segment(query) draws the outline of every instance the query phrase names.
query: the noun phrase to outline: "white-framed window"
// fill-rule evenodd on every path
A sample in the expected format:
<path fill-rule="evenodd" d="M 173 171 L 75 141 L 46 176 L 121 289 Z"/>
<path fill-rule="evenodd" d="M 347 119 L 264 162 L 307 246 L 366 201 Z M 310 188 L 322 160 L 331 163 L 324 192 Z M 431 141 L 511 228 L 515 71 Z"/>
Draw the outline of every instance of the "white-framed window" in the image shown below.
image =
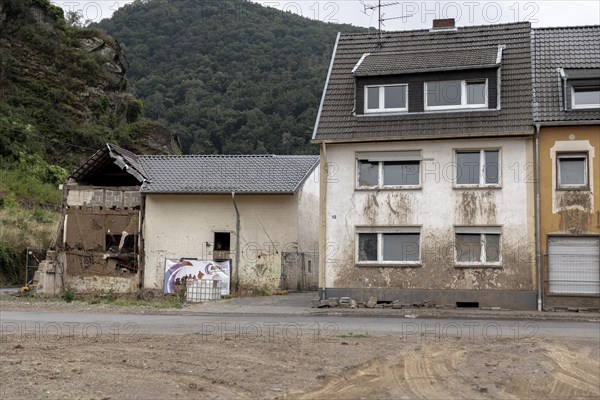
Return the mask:
<path fill-rule="evenodd" d="M 421 263 L 421 242 L 420 227 L 358 227 L 356 230 L 356 264 L 368 266 L 371 265 L 384 265 L 419 266 Z"/>
<path fill-rule="evenodd" d="M 583 109 L 600 108 L 600 86 L 571 86 L 571 105 L 572 109 Z"/>
<path fill-rule="evenodd" d="M 421 151 L 415 151 L 379 152 L 369 152 L 357 153 L 357 188 L 368 189 L 394 188 L 399 189 L 413 189 L 421 187 Z"/>
<path fill-rule="evenodd" d="M 364 86 L 364 109 L 365 113 L 398 112 L 403 112 L 408 111 L 408 84 L 394 84 L 390 85 Z"/>
<path fill-rule="evenodd" d="M 445 110 L 461 108 L 488 108 L 488 83 L 487 79 L 475 79 L 471 80 L 459 80 L 447 81 L 425 82 L 425 110 Z"/>
<path fill-rule="evenodd" d="M 588 152 L 578 152 L 576 153 L 557 153 L 557 188 L 560 189 L 570 190 L 577 189 L 588 189 Z"/>
<path fill-rule="evenodd" d="M 455 266 L 500 266 L 502 261 L 501 254 L 501 231 L 500 227 L 455 227 Z"/>
<path fill-rule="evenodd" d="M 483 149 L 481 150 L 456 150 L 455 155 L 455 185 L 458 187 L 500 187 L 501 182 L 500 149 Z"/>

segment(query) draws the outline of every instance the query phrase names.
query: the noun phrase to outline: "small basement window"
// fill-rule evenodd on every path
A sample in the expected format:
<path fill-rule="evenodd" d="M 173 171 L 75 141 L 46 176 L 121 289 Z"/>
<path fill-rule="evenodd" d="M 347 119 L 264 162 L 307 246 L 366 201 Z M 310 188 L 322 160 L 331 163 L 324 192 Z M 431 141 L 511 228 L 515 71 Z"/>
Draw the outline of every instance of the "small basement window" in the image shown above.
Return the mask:
<path fill-rule="evenodd" d="M 573 109 L 581 109 L 600 108 L 600 86 L 572 86 L 572 97 L 571 95 Z"/>
<path fill-rule="evenodd" d="M 214 250 L 217 251 L 230 251 L 230 242 L 231 234 L 228 232 L 215 232 L 214 235 Z"/>
<path fill-rule="evenodd" d="M 557 187 L 560 189 L 586 189 L 588 186 L 588 153 L 559 153 L 557 156 Z"/>
<path fill-rule="evenodd" d="M 388 112 L 402 112 L 408 110 L 408 87 L 405 83 L 400 85 L 365 86 L 365 106 L 364 104 L 365 113 Z"/>
<path fill-rule="evenodd" d="M 461 108 L 484 108 L 488 107 L 487 79 L 479 80 L 462 80 L 450 81 L 426 82 L 425 87 L 425 110 L 445 110 Z"/>

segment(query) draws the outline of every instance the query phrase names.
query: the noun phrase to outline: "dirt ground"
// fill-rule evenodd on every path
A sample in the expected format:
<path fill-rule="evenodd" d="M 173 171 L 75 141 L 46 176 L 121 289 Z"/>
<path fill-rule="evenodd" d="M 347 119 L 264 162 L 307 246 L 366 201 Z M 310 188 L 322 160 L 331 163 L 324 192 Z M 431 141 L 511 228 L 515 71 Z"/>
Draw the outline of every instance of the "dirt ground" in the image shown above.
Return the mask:
<path fill-rule="evenodd" d="M 549 399 L 600 398 L 600 347 L 596 340 L 551 340 L 542 338 L 481 340 L 465 337 L 442 340 L 426 337 L 368 336 L 364 337 L 334 336 L 321 337 L 309 334 L 292 338 L 275 335 L 262 337 L 215 335 L 153 335 L 131 335 L 83 337 L 79 335 L 45 336 L 4 335 L 0 344 L 0 399 L 244 399 L 255 398 L 278 399 L 414 399 L 492 398 Z"/>

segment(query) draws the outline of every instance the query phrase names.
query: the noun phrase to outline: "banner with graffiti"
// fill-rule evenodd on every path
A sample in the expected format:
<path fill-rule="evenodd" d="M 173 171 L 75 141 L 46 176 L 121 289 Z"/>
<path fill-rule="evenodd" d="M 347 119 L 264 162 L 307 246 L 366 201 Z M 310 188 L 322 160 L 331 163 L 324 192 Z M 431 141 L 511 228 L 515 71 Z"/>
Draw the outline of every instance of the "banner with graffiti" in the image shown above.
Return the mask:
<path fill-rule="evenodd" d="M 175 284 L 184 284 L 186 279 L 216 280 L 221 281 L 221 295 L 230 295 L 230 261 L 225 261 L 221 262 L 189 259 L 166 259 L 165 266 L 164 293 L 176 293 Z"/>

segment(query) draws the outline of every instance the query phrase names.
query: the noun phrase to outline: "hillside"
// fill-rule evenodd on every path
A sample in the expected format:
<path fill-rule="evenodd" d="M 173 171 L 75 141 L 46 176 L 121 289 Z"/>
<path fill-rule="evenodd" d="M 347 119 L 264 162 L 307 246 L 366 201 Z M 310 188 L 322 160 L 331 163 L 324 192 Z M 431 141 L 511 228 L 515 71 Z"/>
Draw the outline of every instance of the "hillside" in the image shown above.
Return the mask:
<path fill-rule="evenodd" d="M 130 85 L 138 96 L 144 100 L 144 115 L 168 123 L 179 135 L 184 153 L 268 153 L 291 154 L 314 153 L 319 150 L 309 143 L 337 32 L 362 32 L 366 30 L 348 25 L 328 24 L 241 0 L 204 1 L 190 0 L 167 1 L 150 0 L 135 2 L 118 10 L 110 20 L 103 20 L 98 26 L 119 39 L 128 56 Z"/>
<path fill-rule="evenodd" d="M 22 268 L 26 247 L 45 247 L 55 231 L 61 196 L 58 185 L 64 182 L 69 172 L 107 141 L 117 143 L 132 150 L 147 153 L 170 153 L 179 151 L 176 138 L 170 130 L 157 122 L 141 119 L 142 103 L 127 91 L 127 59 L 116 40 L 101 31 L 70 26 L 64 18 L 62 10 L 50 4 L 48 0 L 0 0 L 0 282 L 21 280 Z"/>

